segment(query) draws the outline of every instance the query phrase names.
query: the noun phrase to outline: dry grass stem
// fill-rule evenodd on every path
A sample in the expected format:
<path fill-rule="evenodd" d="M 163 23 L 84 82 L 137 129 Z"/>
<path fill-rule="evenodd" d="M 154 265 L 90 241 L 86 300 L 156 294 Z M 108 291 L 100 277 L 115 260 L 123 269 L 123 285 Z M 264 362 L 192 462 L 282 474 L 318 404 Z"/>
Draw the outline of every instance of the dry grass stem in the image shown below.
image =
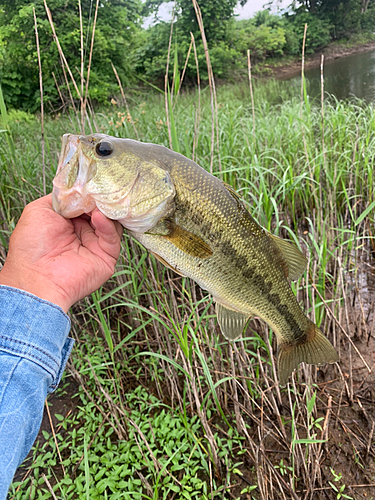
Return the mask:
<path fill-rule="evenodd" d="M 255 112 L 254 99 L 252 83 L 251 63 L 250 51 L 248 48 L 247 52 L 248 70 L 248 75 L 250 92 L 252 109 L 253 130 L 253 135 L 255 138 Z"/>
<path fill-rule="evenodd" d="M 85 114 L 86 110 L 89 83 L 90 73 L 92 60 L 92 56 L 95 36 L 95 32 L 98 10 L 99 4 L 99 0 L 97 0 L 96 5 L 93 24 L 92 31 L 91 44 L 90 49 L 88 66 L 87 71 L 86 83 L 84 99 L 83 98 L 83 96 L 81 96 L 81 104 L 83 99 L 83 114 Z"/>
<path fill-rule="evenodd" d="M 215 122 L 218 135 L 217 103 L 216 100 L 216 94 L 215 83 L 210 59 L 208 46 L 206 38 L 204 29 L 203 20 L 200 8 L 196 0 L 192 0 L 201 34 L 203 44 L 205 53 L 208 75 L 210 92 L 211 102 L 211 117 L 212 121 L 211 130 L 211 149 L 210 172 L 213 172 L 214 151 L 215 135 Z M 220 165 L 219 143 L 217 134 L 218 159 L 219 159 L 219 170 L 221 170 Z"/>
<path fill-rule="evenodd" d="M 55 85 L 58 91 L 59 96 L 63 106 L 64 108 L 66 105 L 65 101 L 63 97 L 59 86 L 55 75 L 53 71 L 52 74 L 54 80 L 55 84 Z"/>
<path fill-rule="evenodd" d="M 372 371 L 368 364 L 354 343 L 350 336 L 347 332 L 342 326 L 341 324 L 333 314 L 330 308 L 322 296 L 314 283 L 312 283 L 312 285 L 317 294 L 322 301 L 328 314 L 331 316 L 339 328 L 349 341 L 349 345 L 351 345 L 354 349 L 360 358 L 364 365 L 368 371 L 368 373 L 371 373 Z"/>
<path fill-rule="evenodd" d="M 54 500 L 58 500 L 49 481 L 45 475 L 46 474 L 42 473 L 43 481 L 44 479 L 45 483 L 47 486 L 51 495 Z"/>
<path fill-rule="evenodd" d="M 309 162 L 309 158 L 307 148 L 306 140 L 304 131 L 303 118 L 303 104 L 304 100 L 305 78 L 304 74 L 305 58 L 305 49 L 307 29 L 308 25 L 307 26 L 307 22 L 304 27 L 304 32 L 302 50 L 301 74 L 301 98 L 300 111 L 301 127 L 302 135 L 307 163 L 309 164 L 310 173 L 311 179 L 313 176 Z"/>
<path fill-rule="evenodd" d="M 305 22 L 303 39 L 302 52 L 301 73 L 301 98 L 300 117 L 302 121 L 303 99 L 304 101 L 304 87 L 305 79 L 304 75 L 305 55 L 305 48 L 307 29 L 308 25 Z"/>
<path fill-rule="evenodd" d="M 194 36 L 190 31 L 191 39 L 193 46 L 197 75 L 198 99 L 198 101 L 196 113 L 194 125 L 193 149 L 192 154 L 192 159 L 195 160 L 195 153 L 198 141 L 199 133 L 199 129 L 201 110 L 201 96 L 200 79 L 199 66 Z"/>
<path fill-rule="evenodd" d="M 71 71 L 69 66 L 62 49 L 57 36 L 54 25 L 50 10 L 49 9 L 46 0 L 44 0 L 44 4 L 47 15 L 52 31 L 54 40 L 56 42 L 59 53 L 61 59 L 63 64 L 62 65 L 63 69 L 66 68 L 68 72 L 75 89 L 78 97 L 81 101 L 82 100 L 82 96 L 76 83 L 73 75 Z"/>
<path fill-rule="evenodd" d="M 45 404 L 51 429 L 56 447 L 59 457 L 61 466 L 63 471 L 63 474 L 66 475 L 66 472 L 64 467 L 63 462 L 59 448 L 58 443 L 51 416 L 47 399 L 46 398 Z"/>
<path fill-rule="evenodd" d="M 168 84 L 169 86 L 168 78 L 170 59 L 171 46 L 174 22 L 175 10 L 175 6 L 173 9 L 172 16 L 170 33 L 169 40 L 167 58 L 164 89 L 165 99 L 165 106 L 166 118 L 167 124 L 170 149 L 173 149 L 172 140 L 171 126 L 169 113 L 168 94 Z"/>
<path fill-rule="evenodd" d="M 322 54 L 321 57 L 320 71 L 321 79 L 321 110 L 322 130 L 322 147 L 323 153 L 324 163 L 325 165 L 325 153 L 324 132 L 324 75 L 323 70 L 324 58 L 324 54 Z"/>
<path fill-rule="evenodd" d="M 80 73 L 81 77 L 81 96 L 83 96 L 84 88 L 84 54 L 83 33 L 82 10 L 81 4 L 81 0 L 78 0 L 79 13 L 80 25 L 80 41 L 81 63 L 81 69 Z M 83 101 L 81 98 L 81 133 L 85 135 L 85 111 L 83 103 Z"/>
<path fill-rule="evenodd" d="M 191 40 L 186 58 L 181 78 L 179 84 L 177 95 L 177 97 L 179 96 L 181 88 L 185 74 L 187 66 L 189 60 L 194 38 L 192 36 Z M 192 35 L 191 32 L 190 34 Z M 177 99 L 176 100 L 177 102 Z"/>
<path fill-rule="evenodd" d="M 35 31 L 37 51 L 38 58 L 39 72 L 40 95 L 41 103 L 41 139 L 42 161 L 42 165 L 43 187 L 43 194 L 46 195 L 46 183 L 45 162 L 45 152 L 44 129 L 44 117 L 43 94 L 43 86 L 42 69 L 40 52 L 38 31 L 37 26 L 37 22 L 35 10 L 33 6 L 33 11 Z"/>
<path fill-rule="evenodd" d="M 113 70 L 119 86 L 121 93 L 127 112 L 127 113 L 130 118 L 137 140 L 139 140 L 139 135 L 135 125 L 134 121 L 131 116 L 126 97 L 123 89 L 122 84 L 116 69 L 112 62 L 111 61 L 112 68 Z"/>

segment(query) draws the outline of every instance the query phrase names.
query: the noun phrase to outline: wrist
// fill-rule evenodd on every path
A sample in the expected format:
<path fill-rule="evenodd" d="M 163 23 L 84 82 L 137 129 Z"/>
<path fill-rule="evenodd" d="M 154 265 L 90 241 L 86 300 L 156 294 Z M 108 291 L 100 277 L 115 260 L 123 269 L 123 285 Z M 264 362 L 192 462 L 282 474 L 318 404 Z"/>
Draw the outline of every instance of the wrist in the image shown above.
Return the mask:
<path fill-rule="evenodd" d="M 12 269 L 6 262 L 0 272 L 0 285 L 4 285 L 22 290 L 32 294 L 42 299 L 50 302 L 58 306 L 66 313 L 67 313 L 72 304 L 62 290 L 58 291 L 51 281 L 47 278 L 34 271 L 32 271 L 26 268 L 19 268 L 16 270 Z"/>

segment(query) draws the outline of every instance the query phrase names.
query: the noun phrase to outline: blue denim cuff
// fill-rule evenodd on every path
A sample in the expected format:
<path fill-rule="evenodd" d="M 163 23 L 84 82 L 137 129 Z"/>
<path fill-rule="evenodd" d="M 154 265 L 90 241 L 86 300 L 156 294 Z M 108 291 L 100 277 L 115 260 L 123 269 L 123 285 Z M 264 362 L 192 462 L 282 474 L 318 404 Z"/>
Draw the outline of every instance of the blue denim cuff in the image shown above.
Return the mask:
<path fill-rule="evenodd" d="M 46 370 L 51 376 L 53 381 L 47 392 L 52 392 L 57 388 L 75 340 L 67 337 L 70 330 L 70 320 L 60 307 L 45 300 L 39 298 L 22 290 L 6 286 L 0 285 L 0 350 L 32 361 Z"/>

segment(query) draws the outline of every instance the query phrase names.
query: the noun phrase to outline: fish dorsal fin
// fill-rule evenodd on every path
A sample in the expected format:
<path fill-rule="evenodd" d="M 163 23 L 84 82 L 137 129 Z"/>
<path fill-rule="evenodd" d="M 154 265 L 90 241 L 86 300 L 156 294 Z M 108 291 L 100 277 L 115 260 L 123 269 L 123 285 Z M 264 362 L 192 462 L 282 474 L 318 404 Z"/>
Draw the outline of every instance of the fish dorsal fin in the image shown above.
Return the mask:
<path fill-rule="evenodd" d="M 303 273 L 306 269 L 307 265 L 307 259 L 297 247 L 291 242 L 280 238 L 270 233 L 268 234 L 272 239 L 281 252 L 287 265 L 288 271 L 288 277 L 293 281 L 299 279 Z"/>
<path fill-rule="evenodd" d="M 233 187 L 229 184 L 223 181 L 222 182 L 224 186 L 230 193 L 238 202 L 242 203 L 240 196 Z"/>
<path fill-rule="evenodd" d="M 202 259 L 210 257 L 213 253 L 211 248 L 203 239 L 179 226 L 172 221 L 167 219 L 164 219 L 159 221 L 157 225 L 146 233 L 149 234 L 158 235 L 162 236 L 173 244 L 182 251 L 191 256 Z"/>
<path fill-rule="evenodd" d="M 221 331 L 224 337 L 229 340 L 234 340 L 241 336 L 245 328 L 248 321 L 251 316 L 246 314 L 241 313 L 220 304 L 217 301 L 215 306 L 218 322 L 220 326 Z"/>

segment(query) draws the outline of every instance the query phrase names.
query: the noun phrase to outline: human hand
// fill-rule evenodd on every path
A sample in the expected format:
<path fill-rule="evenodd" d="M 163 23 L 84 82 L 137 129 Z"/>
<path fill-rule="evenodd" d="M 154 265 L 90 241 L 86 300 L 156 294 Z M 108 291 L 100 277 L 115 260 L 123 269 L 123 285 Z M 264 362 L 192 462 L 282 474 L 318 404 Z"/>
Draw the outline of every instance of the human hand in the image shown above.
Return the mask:
<path fill-rule="evenodd" d="M 96 209 L 92 212 L 91 217 L 83 216 L 68 220 L 57 214 L 52 208 L 52 195 L 47 195 L 26 206 L 10 239 L 8 256 L 0 273 L 0 284 L 11 286 L 24 290 L 59 306 L 66 312 L 76 302 L 96 290 L 108 279 L 112 276 L 120 250 L 120 240 L 123 230 L 122 226 L 116 221 L 109 220 Z"/>

